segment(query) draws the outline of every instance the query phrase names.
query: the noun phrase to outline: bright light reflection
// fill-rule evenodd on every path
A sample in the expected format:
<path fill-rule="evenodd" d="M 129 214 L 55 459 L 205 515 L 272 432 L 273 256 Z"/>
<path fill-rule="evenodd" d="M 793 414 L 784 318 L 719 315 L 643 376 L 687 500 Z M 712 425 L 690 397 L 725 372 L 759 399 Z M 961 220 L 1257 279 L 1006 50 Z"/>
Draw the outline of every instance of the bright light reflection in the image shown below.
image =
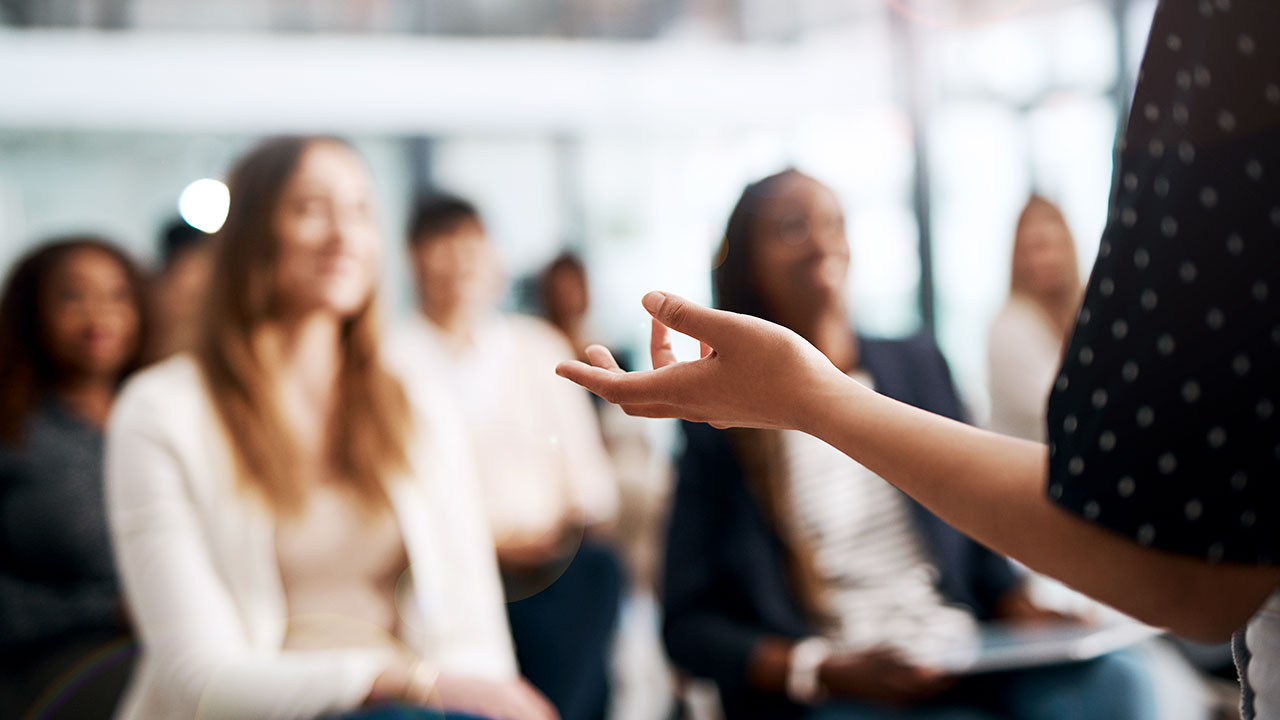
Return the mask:
<path fill-rule="evenodd" d="M 223 183 L 212 179 L 200 179 L 186 187 L 179 198 L 179 211 L 184 220 L 193 227 L 208 233 L 218 232 L 227 218 L 230 200 L 228 187 Z"/>

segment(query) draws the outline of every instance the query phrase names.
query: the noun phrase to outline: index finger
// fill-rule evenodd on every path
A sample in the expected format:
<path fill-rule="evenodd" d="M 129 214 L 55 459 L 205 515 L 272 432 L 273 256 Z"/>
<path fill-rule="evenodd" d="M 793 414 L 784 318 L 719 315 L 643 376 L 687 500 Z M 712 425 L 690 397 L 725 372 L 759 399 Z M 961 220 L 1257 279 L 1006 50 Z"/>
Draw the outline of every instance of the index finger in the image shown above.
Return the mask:
<path fill-rule="evenodd" d="M 676 359 L 670 339 L 671 335 L 670 330 L 655 317 L 651 321 L 651 330 L 650 351 L 653 368 L 658 369 L 675 363 Z"/>
<path fill-rule="evenodd" d="M 679 364 L 662 370 L 641 371 L 624 373 L 591 366 L 579 361 L 572 361 L 559 364 L 556 369 L 558 375 L 578 384 L 614 404 L 656 404 L 669 403 L 673 397 L 679 397 L 678 389 L 682 373 L 679 372 Z"/>

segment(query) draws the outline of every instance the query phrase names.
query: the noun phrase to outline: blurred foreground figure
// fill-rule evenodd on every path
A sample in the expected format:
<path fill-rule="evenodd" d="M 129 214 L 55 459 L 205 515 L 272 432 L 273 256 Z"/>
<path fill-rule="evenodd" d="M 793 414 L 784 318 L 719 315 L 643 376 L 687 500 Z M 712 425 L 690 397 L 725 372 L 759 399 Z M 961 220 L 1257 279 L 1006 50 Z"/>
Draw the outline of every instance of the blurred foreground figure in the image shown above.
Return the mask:
<path fill-rule="evenodd" d="M 467 202 L 453 197 L 432 197 L 420 202 L 410 226 L 410 249 L 422 312 L 402 325 L 393 341 L 394 356 L 418 377 L 453 389 L 460 421 L 468 431 L 506 587 L 510 621 L 520 667 L 533 684 L 547 694 L 566 720 L 601 718 L 608 704 L 609 652 L 623 586 L 622 566 L 607 541 L 619 507 L 616 483 L 587 394 L 551 374 L 557 363 L 575 357 L 570 347 L 555 329 L 538 319 L 496 311 L 505 284 L 498 257 L 477 211 Z"/>
<path fill-rule="evenodd" d="M 146 336 L 143 283 L 135 266 L 116 247 L 95 237 L 67 238 L 47 244 L 17 262 L 0 299 L 0 677 L 0 717 L 109 718 L 128 678 L 133 654 L 109 545 L 103 491 L 103 429 L 121 381 L 137 367 Z"/>
<path fill-rule="evenodd" d="M 107 486 L 111 529 L 127 599 L 142 642 L 139 666 L 120 716 L 126 719 L 213 717 L 258 718 L 377 717 L 383 703 L 403 705 L 396 717 L 434 717 L 428 706 L 504 720 L 551 720 L 555 711 L 517 676 L 491 543 L 469 463 L 452 432 L 451 417 L 428 391 L 408 395 L 380 360 L 375 287 L 382 241 L 374 219 L 372 180 L 358 155 L 336 139 L 287 138 L 267 142 L 249 153 L 231 173 L 231 211 L 217 240 L 207 319 L 192 354 L 180 354 L 134 377 L 113 412 L 107 438 Z"/>
<path fill-rule="evenodd" d="M 1124 653 L 1078 664 L 950 678 L 932 664 L 953 648 L 973 640 L 985 620 L 1025 624 L 1070 620 L 1033 605 L 1011 563 L 964 536 L 837 449 L 795 430 L 721 430 L 685 422 L 687 447 L 681 460 L 664 576 L 665 642 L 674 662 L 693 674 L 716 680 L 727 717 L 769 719 L 990 718 L 1135 720 L 1154 716 L 1145 676 Z M 785 171 L 747 187 L 732 215 L 712 278 L 719 307 L 777 322 L 807 338 L 844 374 L 891 397 L 960 421 L 965 415 L 943 356 L 928 335 L 896 342 L 859 336 L 844 301 L 850 256 L 841 204 L 829 189 L 798 171 Z"/>

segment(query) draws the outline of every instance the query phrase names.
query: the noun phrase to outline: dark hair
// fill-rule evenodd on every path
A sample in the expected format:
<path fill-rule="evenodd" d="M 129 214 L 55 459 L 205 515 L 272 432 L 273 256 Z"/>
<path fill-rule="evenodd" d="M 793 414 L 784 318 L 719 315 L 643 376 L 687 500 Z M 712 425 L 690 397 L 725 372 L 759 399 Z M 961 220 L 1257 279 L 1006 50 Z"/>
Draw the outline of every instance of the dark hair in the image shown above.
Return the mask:
<path fill-rule="evenodd" d="M 436 194 L 420 198 L 415 206 L 408 229 L 408 241 L 412 247 L 453 232 L 467 222 L 481 222 L 480 213 L 472 203 L 460 197 L 444 194 Z"/>
<path fill-rule="evenodd" d="M 586 285 L 587 273 L 585 263 L 577 253 L 571 250 L 565 250 L 556 256 L 544 269 L 538 279 L 538 297 L 544 316 L 557 325 L 559 318 L 552 317 L 555 310 L 552 306 L 551 299 L 551 290 L 552 278 L 558 273 L 565 271 L 574 272 Z"/>
<path fill-rule="evenodd" d="M 731 446 L 744 471 L 748 483 L 783 545 L 785 570 L 794 595 L 810 620 L 821 627 L 829 627 L 834 621 L 812 543 L 801 536 L 788 521 L 792 506 L 781 432 L 775 430 L 736 428 L 728 431 Z M 756 282 L 757 275 L 754 245 L 756 222 L 763 214 L 763 205 L 784 191 L 784 181 L 804 176 L 792 167 L 747 185 L 730 215 L 722 243 L 714 260 L 712 278 L 714 300 L 717 307 L 774 321 Z"/>
<path fill-rule="evenodd" d="M 46 311 L 44 304 L 47 284 L 51 276 L 74 254 L 86 250 L 100 252 L 109 256 L 119 264 L 126 274 L 138 319 L 138 334 L 134 350 L 122 369 L 120 381 L 140 366 L 148 338 L 149 324 L 145 279 L 135 263 L 113 243 L 101 237 L 89 235 L 76 235 L 53 239 L 36 248 L 16 262 L 7 279 L 0 301 L 0 391 L 0 440 L 15 443 L 21 440 L 23 424 L 29 412 L 55 390 L 65 371 L 50 352 L 45 331 Z"/>
<path fill-rule="evenodd" d="M 744 190 L 730 216 L 723 239 L 714 261 L 712 272 L 713 299 L 717 308 L 750 315 L 774 321 L 756 285 L 755 255 L 753 245 L 756 220 L 762 215 L 764 203 L 781 193 L 784 181 L 803 175 L 792 167 L 748 185 Z"/>
<path fill-rule="evenodd" d="M 160 242 L 160 256 L 162 268 L 166 270 L 170 269 L 178 257 L 190 249 L 202 246 L 212 239 L 212 235 L 192 226 L 180 218 L 175 218 L 165 225 L 161 233 Z"/>

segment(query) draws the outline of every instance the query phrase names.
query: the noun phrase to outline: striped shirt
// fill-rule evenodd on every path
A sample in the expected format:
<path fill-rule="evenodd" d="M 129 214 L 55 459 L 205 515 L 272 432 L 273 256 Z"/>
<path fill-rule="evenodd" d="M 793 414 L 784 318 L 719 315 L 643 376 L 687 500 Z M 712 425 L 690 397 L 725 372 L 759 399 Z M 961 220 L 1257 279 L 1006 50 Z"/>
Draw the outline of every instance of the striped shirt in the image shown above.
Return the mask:
<path fill-rule="evenodd" d="M 936 586 L 938 573 L 912 518 L 908 499 L 885 481 L 835 448 L 802 432 L 785 431 L 783 443 L 794 529 L 816 553 L 816 566 L 825 583 L 827 602 L 837 621 L 828 639 L 851 652 L 889 646 L 921 665 L 944 650 L 974 637 L 977 621 L 967 609 L 947 604 Z M 870 377 L 854 375 L 857 380 L 870 387 Z"/>

